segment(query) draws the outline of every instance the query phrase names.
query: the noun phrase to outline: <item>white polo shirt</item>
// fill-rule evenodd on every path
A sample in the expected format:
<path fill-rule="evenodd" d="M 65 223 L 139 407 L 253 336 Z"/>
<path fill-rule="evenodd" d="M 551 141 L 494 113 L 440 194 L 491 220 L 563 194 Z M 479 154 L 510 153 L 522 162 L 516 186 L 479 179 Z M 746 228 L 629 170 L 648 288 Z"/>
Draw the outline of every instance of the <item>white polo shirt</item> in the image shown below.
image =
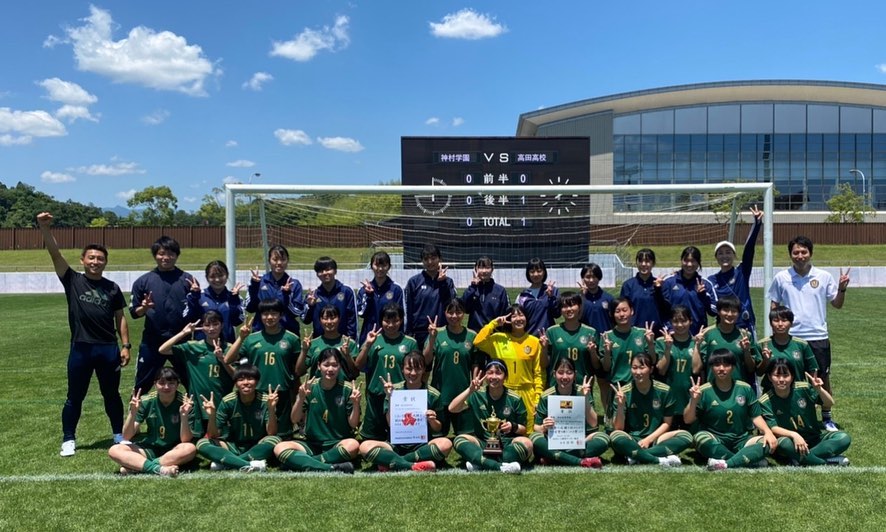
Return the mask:
<path fill-rule="evenodd" d="M 779 272 L 775 275 L 769 290 L 769 298 L 791 309 L 795 317 L 790 333 L 795 336 L 805 340 L 822 340 L 828 338 L 828 330 L 826 318 L 828 303 L 836 298 L 838 291 L 838 286 L 832 275 L 826 271 L 812 266 L 808 274 L 804 276 L 799 275 L 793 267 Z"/>

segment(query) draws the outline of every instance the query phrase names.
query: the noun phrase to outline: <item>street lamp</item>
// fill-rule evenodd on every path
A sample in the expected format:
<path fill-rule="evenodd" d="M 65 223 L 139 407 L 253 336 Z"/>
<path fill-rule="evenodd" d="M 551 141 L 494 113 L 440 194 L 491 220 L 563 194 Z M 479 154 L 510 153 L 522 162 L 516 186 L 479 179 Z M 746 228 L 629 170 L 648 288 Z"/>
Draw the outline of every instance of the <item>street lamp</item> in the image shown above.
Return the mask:
<path fill-rule="evenodd" d="M 861 170 L 857 169 L 850 169 L 848 173 L 857 173 L 860 175 L 862 182 L 862 193 L 863 201 L 866 201 L 867 196 L 866 191 L 866 179 L 864 174 Z"/>

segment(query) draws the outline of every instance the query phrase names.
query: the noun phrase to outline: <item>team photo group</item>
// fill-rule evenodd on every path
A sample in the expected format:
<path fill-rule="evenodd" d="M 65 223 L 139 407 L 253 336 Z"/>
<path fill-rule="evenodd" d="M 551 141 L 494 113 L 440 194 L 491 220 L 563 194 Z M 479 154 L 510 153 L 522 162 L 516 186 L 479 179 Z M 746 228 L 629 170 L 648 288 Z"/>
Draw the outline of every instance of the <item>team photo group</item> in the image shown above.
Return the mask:
<path fill-rule="evenodd" d="M 133 282 L 128 305 L 121 287 L 104 276 L 109 251 L 101 244 L 87 244 L 80 255 L 82 273 L 71 269 L 51 233 L 52 213 L 39 213 L 37 223 L 67 299 L 71 341 L 67 362 L 67 397 L 62 412 L 61 457 L 77 455 L 76 430 L 90 382 L 95 374 L 115 441 L 107 453 L 120 475 L 143 473 L 172 476 L 186 470 L 291 471 L 350 473 L 357 471 L 431 471 L 456 466 L 472 471 L 518 473 L 539 464 L 599 468 L 606 464 L 646 464 L 669 468 L 697 464 L 714 471 L 745 467 L 847 465 L 850 437 L 835 420 L 827 310 L 844 306 L 850 270 L 834 275 L 813 265 L 813 241 L 798 235 L 786 245 L 792 266 L 776 274 L 767 290 L 770 336 L 758 334 L 749 281 L 764 213 L 752 207 L 753 225 L 740 255 L 734 243 L 722 240 L 709 250 L 717 273 L 702 276 L 702 250 L 692 245 L 683 249 L 678 270 L 655 274 L 656 254 L 647 247 L 635 253 L 636 274 L 621 285 L 617 296 L 602 289 L 603 268 L 591 262 L 576 271 L 576 288 L 558 287 L 549 277 L 544 257 L 526 258 L 526 287 L 514 298 L 495 280 L 493 259 L 477 257 L 470 283 L 457 289 L 438 246 L 428 243 L 421 251 L 422 269 L 402 287 L 390 279 L 391 256 L 377 251 L 370 259 L 371 276 L 352 288 L 337 280 L 337 261 L 325 255 L 314 262 L 317 281 L 298 280 L 288 274 L 289 252 L 282 244 L 269 247 L 266 268 L 253 269 L 247 284 L 229 283 L 230 271 L 220 259 L 206 264 L 204 280 L 178 269 L 179 243 L 167 236 L 159 237 L 150 249 L 157 266 Z M 136 365 L 128 405 L 120 394 L 122 366 Z M 143 319 L 141 343 L 133 347 L 129 331 Z"/>

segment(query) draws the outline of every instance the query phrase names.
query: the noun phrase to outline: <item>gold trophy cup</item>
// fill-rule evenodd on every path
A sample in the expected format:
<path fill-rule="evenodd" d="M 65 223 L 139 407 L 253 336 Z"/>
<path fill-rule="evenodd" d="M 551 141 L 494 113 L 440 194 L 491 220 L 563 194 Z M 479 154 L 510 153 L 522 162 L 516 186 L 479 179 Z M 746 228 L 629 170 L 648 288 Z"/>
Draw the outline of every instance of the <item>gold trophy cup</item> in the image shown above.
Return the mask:
<path fill-rule="evenodd" d="M 482 421 L 483 428 L 492 435 L 486 439 L 485 445 L 484 454 L 489 455 L 501 455 L 502 451 L 501 441 L 498 436 L 501 424 L 503 423 L 503 420 L 498 418 L 493 408 L 493 411 L 490 417 Z"/>

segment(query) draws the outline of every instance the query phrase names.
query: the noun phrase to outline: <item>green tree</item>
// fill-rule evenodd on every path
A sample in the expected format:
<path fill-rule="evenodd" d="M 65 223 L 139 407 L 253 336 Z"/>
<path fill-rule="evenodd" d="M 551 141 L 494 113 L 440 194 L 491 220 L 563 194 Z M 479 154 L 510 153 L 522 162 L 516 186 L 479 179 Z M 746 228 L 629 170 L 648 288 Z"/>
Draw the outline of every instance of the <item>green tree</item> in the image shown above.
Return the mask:
<path fill-rule="evenodd" d="M 149 186 L 142 190 L 137 192 L 126 202 L 129 207 L 138 210 L 129 215 L 133 220 L 137 220 L 142 226 L 154 226 L 173 225 L 178 204 L 178 200 L 169 187 L 165 186 Z"/>
<path fill-rule="evenodd" d="M 840 183 L 838 186 L 839 193 L 831 197 L 826 203 L 831 213 L 824 221 L 834 223 L 863 223 L 866 219 L 866 215 L 876 216 L 875 210 L 869 206 L 865 198 L 854 191 L 849 183 Z"/>

